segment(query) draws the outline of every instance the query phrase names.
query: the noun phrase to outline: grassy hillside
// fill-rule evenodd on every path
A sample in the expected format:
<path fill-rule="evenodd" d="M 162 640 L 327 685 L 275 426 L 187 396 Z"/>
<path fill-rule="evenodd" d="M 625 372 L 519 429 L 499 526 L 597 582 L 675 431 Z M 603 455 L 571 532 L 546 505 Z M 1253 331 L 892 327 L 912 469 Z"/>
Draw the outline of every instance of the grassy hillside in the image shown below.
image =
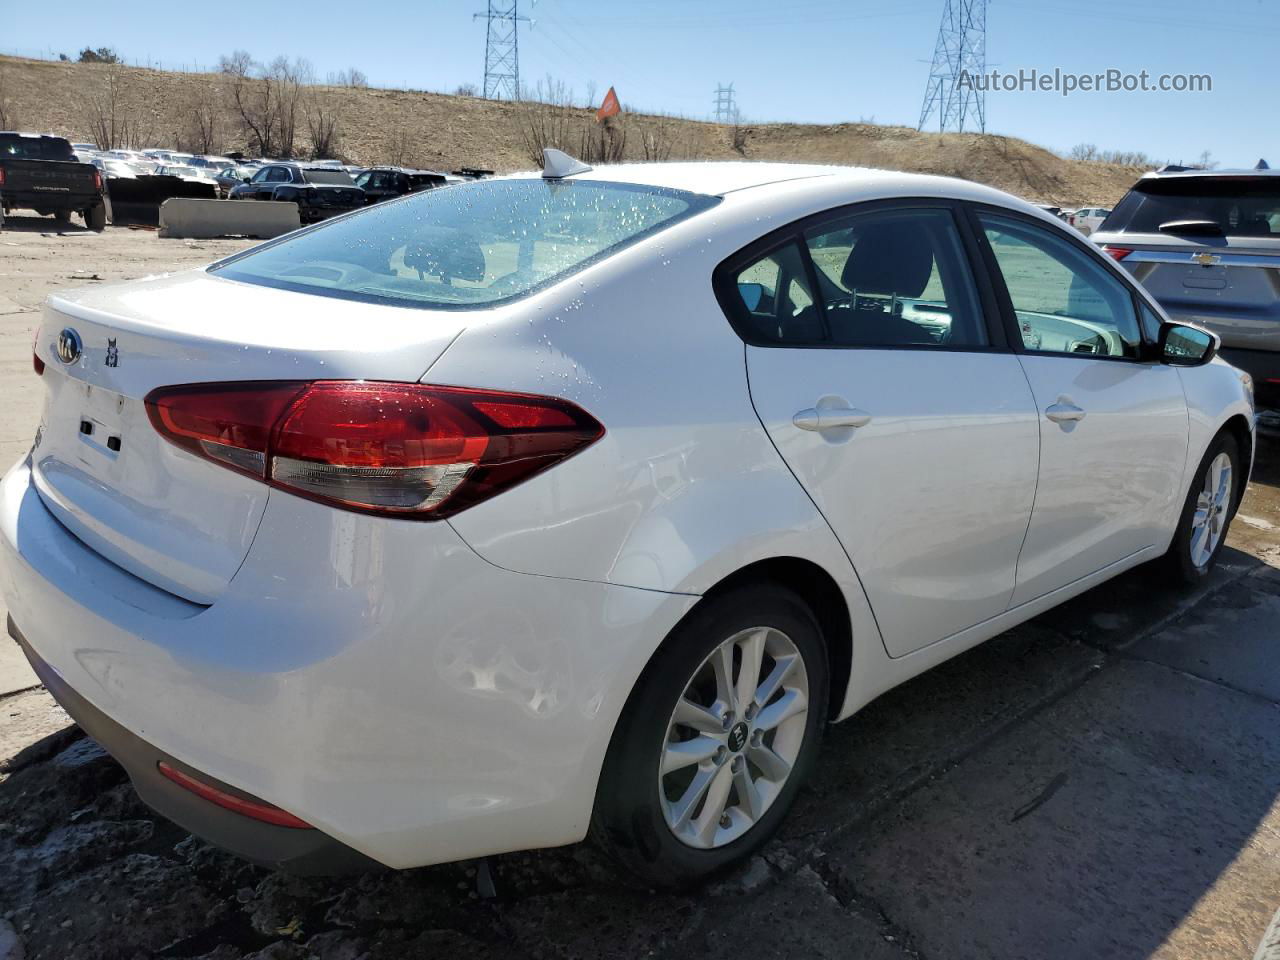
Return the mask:
<path fill-rule="evenodd" d="M 961 177 L 993 185 L 1037 201 L 1074 205 L 1115 203 L 1142 171 L 1134 167 L 1077 163 L 1018 139 L 989 135 L 921 133 L 908 128 L 861 124 L 757 124 L 737 128 L 700 121 L 633 115 L 622 117 L 614 147 L 624 159 L 737 159 L 815 162 L 872 166 Z M 599 136 L 591 111 L 541 107 L 430 93 L 316 86 L 303 89 L 297 149 L 311 147 L 305 117 L 308 111 L 331 117 L 337 126 L 336 154 L 355 163 L 395 163 L 443 169 L 471 166 L 507 171 L 532 167 L 528 142 L 559 139 L 572 153 L 584 134 Z M 216 150 L 246 149 L 246 139 L 231 99 L 230 84 L 220 75 L 170 73 L 148 69 L 0 58 L 0 96 L 9 126 L 94 141 L 96 124 L 106 113 L 133 147 L 190 144 L 197 115 L 213 126 Z"/>

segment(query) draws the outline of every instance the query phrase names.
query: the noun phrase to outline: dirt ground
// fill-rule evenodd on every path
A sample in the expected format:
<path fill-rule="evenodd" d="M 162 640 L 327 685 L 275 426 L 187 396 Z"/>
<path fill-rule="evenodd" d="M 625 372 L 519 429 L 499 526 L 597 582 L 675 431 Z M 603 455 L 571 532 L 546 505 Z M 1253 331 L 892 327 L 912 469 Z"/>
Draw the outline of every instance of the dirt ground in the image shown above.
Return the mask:
<path fill-rule="evenodd" d="M 1255 474 L 1217 573 L 1197 590 L 1174 589 L 1153 570 L 1136 570 L 996 639 L 887 695 L 828 734 L 818 771 L 778 838 L 750 863 L 703 890 L 675 896 L 623 888 L 591 848 L 583 846 L 346 879 L 300 879 L 267 873 L 209 847 L 155 816 L 137 800 L 122 771 L 36 686 L 0 697 L 0 960 L 131 960 L 154 957 L 217 960 L 414 960 L 432 958 L 840 957 L 873 960 L 983 960 L 1113 958 L 1204 960 L 1251 957 L 1280 900 L 1280 523 L 1280 438 L 1262 437 Z M 144 231 L 52 234 L 52 220 L 12 220 L 0 236 L 0 454 L 11 461 L 25 449 L 38 413 L 38 383 L 29 367 L 38 302 L 53 288 L 197 265 L 244 245 L 236 241 L 163 241 Z"/>
<path fill-rule="evenodd" d="M 1065 206 L 1114 205 L 1144 171 L 1135 167 L 1071 161 L 1023 140 L 994 135 L 924 133 L 910 128 L 863 123 L 833 124 L 746 123 L 737 128 L 711 122 L 627 113 L 619 121 L 625 137 L 624 160 L 637 161 L 651 158 L 790 161 L 878 167 L 959 177 L 995 186 L 1035 201 Z M 548 116 L 519 104 L 420 91 L 308 87 L 308 99 L 332 112 L 338 123 L 338 155 L 355 164 L 389 163 L 447 170 L 467 166 L 508 171 L 532 167 L 526 139 L 580 153 L 583 135 L 599 136 L 593 110 L 565 109 Z M 221 76 L 0 57 L 0 100 L 7 100 L 11 125 L 18 129 L 45 131 L 93 143 L 90 96 L 103 97 L 113 74 L 118 76 L 117 114 L 130 142 L 115 146 L 170 147 L 187 143 L 194 111 L 213 107 L 219 150 L 247 149 Z"/>

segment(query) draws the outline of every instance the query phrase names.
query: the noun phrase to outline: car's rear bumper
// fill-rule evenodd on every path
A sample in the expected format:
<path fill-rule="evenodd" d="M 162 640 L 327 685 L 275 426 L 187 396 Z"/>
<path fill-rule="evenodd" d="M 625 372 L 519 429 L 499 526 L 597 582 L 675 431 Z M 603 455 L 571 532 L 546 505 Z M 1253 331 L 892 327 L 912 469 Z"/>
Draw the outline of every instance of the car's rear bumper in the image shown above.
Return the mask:
<path fill-rule="evenodd" d="M 226 793 L 252 801 L 263 801 L 191 768 L 126 729 L 79 694 L 31 648 L 10 616 L 7 625 L 9 635 L 18 643 L 44 687 L 82 729 L 112 755 L 124 767 L 141 799 L 156 812 L 216 845 L 260 865 L 306 875 L 330 875 L 379 869 L 382 865 L 317 830 L 273 825 L 232 811 L 199 796 L 161 774 L 159 765 L 164 762 Z"/>
<path fill-rule="evenodd" d="M 122 758 L 148 794 L 153 755 L 172 757 L 202 779 L 231 786 L 313 825 L 327 838 L 386 866 L 405 867 L 578 841 L 587 831 L 601 764 L 618 714 L 652 651 L 697 598 L 505 571 L 478 557 L 445 522 L 423 523 L 360 516 L 273 491 L 249 554 L 223 594 L 208 608 L 186 603 L 129 574 L 86 547 L 51 515 L 31 485 L 29 461 L 16 465 L 0 485 L 0 594 L 45 673 L 90 725 L 101 715 L 144 745 L 141 762 Z M 225 835 L 179 809 L 174 819 L 212 839 L 240 851 L 239 832 Z M 261 860 L 310 864 L 320 852 L 286 849 Z"/>

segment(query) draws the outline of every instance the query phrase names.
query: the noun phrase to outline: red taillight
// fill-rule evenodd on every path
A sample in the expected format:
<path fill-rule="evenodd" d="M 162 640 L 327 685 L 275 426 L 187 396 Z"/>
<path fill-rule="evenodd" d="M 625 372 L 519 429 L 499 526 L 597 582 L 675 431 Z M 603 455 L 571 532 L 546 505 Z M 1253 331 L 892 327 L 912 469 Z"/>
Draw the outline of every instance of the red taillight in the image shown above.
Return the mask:
<path fill-rule="evenodd" d="M 45 362 L 41 359 L 37 353 L 33 351 L 33 369 L 37 376 L 42 376 L 46 366 Z"/>
<path fill-rule="evenodd" d="M 1126 248 L 1108 245 L 1104 245 L 1101 250 L 1117 261 L 1121 261 L 1134 252 L 1132 248 Z"/>
<path fill-rule="evenodd" d="M 210 802 L 244 816 L 276 826 L 298 829 L 314 829 L 311 825 L 276 806 L 260 801 L 250 800 L 220 789 L 181 771 L 162 761 L 157 764 L 159 772 L 174 783 Z"/>
<path fill-rule="evenodd" d="M 145 399 L 150 419 L 162 436 L 192 453 L 294 493 L 355 511 L 431 520 L 451 515 L 514 485 L 563 460 L 597 440 L 605 431 L 598 421 L 572 403 L 555 398 L 452 387 L 365 381 L 199 383 L 156 389 Z"/>
<path fill-rule="evenodd" d="M 3 186 L 5 182 L 5 174 L 4 170 L 0 167 L 0 186 Z"/>
<path fill-rule="evenodd" d="M 102 172 L 95 167 L 94 170 L 94 183 L 96 191 L 101 192 L 103 188 Z"/>

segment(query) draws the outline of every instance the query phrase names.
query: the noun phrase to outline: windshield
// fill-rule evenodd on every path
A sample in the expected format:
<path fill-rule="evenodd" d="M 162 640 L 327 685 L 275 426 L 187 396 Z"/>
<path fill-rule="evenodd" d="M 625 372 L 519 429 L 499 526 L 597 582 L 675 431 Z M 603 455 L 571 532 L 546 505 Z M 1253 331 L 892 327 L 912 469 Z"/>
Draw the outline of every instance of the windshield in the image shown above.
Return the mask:
<path fill-rule="evenodd" d="M 717 203 L 717 198 L 661 188 L 594 181 L 547 181 L 540 178 L 475 182 L 450 189 L 412 194 L 404 200 L 383 204 L 247 252 L 209 268 L 230 279 L 350 299 L 449 308 L 482 307 L 513 299 L 560 279 L 617 250 Z"/>
<path fill-rule="evenodd" d="M 1143 233 L 1159 233 L 1162 225 L 1177 221 L 1206 221 L 1216 224 L 1225 236 L 1250 237 L 1280 237 L 1280 177 L 1227 177 L 1219 176 L 1158 178 L 1140 183 L 1120 202 L 1101 229 Z"/>
<path fill-rule="evenodd" d="M 169 166 L 164 168 L 164 173 L 168 175 L 183 177 L 200 177 L 201 173 L 195 168 L 188 166 Z"/>

